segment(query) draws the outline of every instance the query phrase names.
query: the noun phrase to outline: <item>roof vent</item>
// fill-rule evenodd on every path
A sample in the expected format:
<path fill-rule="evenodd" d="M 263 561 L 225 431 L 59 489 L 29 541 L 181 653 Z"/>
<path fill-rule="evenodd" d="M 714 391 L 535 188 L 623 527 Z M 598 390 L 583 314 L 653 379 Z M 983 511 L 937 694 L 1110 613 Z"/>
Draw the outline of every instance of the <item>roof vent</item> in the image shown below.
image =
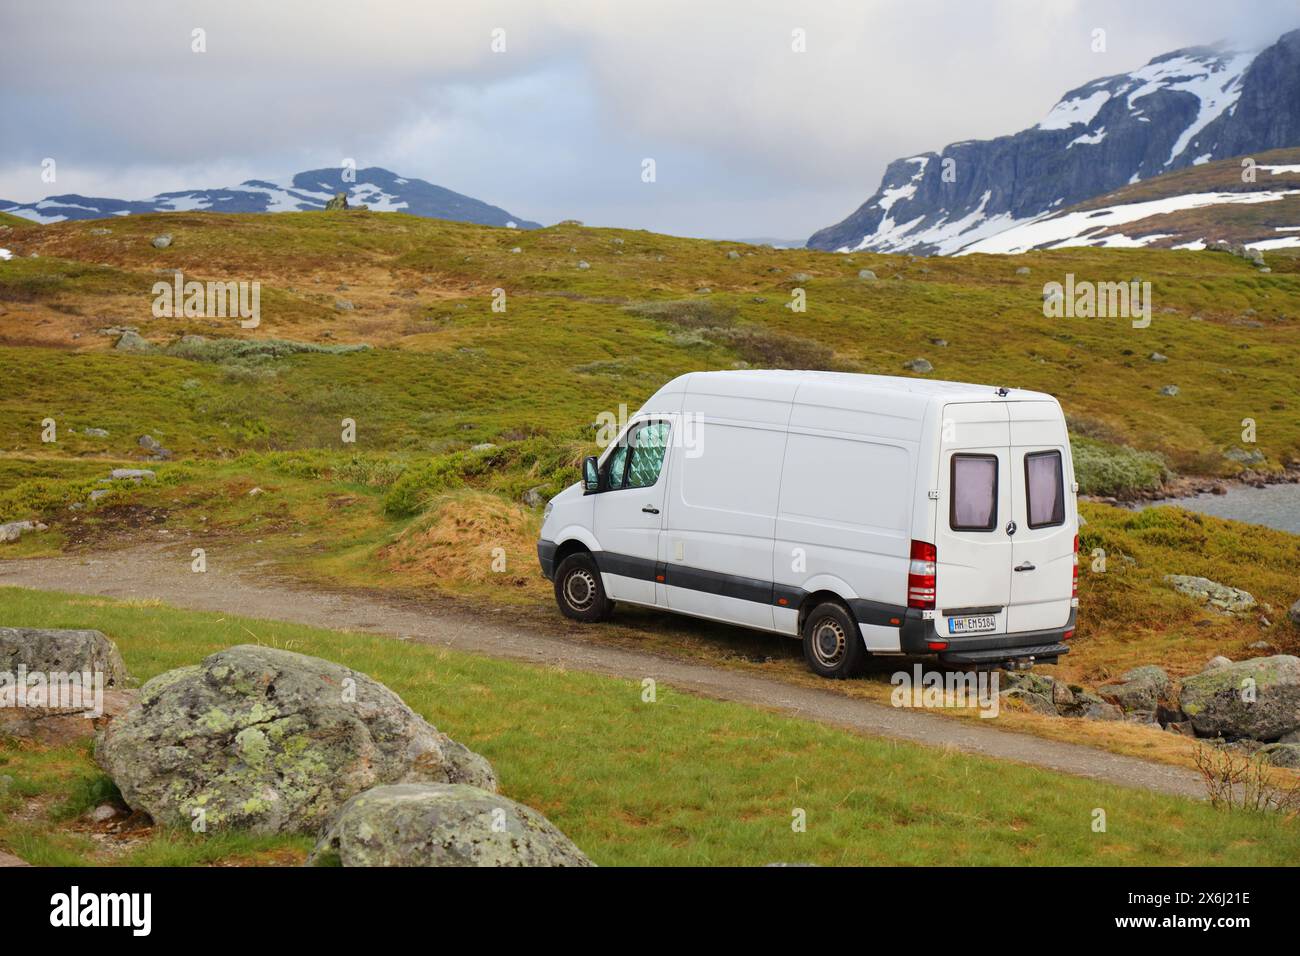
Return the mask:
<path fill-rule="evenodd" d="M 1009 395 L 1009 390 L 1005 387 L 998 387 L 996 390 L 996 394 L 1000 397 L 1005 397 Z"/>

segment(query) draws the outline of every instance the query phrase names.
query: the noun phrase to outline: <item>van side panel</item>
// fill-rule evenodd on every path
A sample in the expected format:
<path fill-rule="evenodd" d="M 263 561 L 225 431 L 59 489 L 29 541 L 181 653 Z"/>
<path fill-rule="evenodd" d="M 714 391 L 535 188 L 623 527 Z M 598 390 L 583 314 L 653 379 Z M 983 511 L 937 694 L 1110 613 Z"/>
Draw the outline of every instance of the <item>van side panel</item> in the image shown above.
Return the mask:
<path fill-rule="evenodd" d="M 869 650 L 898 651 L 900 630 L 894 620 L 906 605 L 906 581 L 920 423 L 916 403 L 891 408 L 877 396 L 853 409 L 807 400 L 802 388 L 792 411 L 777 519 L 772 574 L 777 586 L 807 593 L 826 588 L 849 600 Z M 826 587 L 827 581 L 843 581 L 840 587 Z"/>

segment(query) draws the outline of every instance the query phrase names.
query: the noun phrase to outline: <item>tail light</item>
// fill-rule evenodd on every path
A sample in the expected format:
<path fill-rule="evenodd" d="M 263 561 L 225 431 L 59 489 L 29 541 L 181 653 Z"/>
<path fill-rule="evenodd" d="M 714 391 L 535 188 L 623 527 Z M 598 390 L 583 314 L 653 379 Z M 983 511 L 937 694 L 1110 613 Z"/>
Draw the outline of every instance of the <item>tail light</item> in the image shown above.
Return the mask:
<path fill-rule="evenodd" d="M 910 558 L 908 580 L 908 607 L 931 610 L 935 608 L 937 551 L 935 544 L 912 540 L 910 548 Z"/>
<path fill-rule="evenodd" d="M 1079 534 L 1074 535 L 1073 550 L 1072 589 L 1072 598 L 1078 598 L 1079 561 L 1078 555 L 1079 549 Z"/>

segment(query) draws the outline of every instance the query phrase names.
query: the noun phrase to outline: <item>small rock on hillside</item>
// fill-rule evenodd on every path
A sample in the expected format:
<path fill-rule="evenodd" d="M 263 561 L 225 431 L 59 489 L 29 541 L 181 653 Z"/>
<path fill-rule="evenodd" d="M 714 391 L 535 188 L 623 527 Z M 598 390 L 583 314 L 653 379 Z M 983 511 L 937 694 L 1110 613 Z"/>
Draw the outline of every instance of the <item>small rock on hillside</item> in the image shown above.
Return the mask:
<path fill-rule="evenodd" d="M 152 351 L 152 345 L 135 331 L 124 331 L 114 346 L 115 350 L 131 352 L 145 352 Z"/>
<path fill-rule="evenodd" d="M 372 788 L 350 799 L 329 823 L 307 862 L 317 865 L 455 867 L 593 866 L 581 850 L 540 813 L 506 798 L 468 785 L 404 784 Z"/>
<path fill-rule="evenodd" d="M 155 439 L 151 436 L 146 434 L 139 437 L 137 444 L 143 450 L 154 460 L 166 460 L 172 458 L 172 452 L 164 447 Z"/>
<path fill-rule="evenodd" d="M 1171 685 L 1170 676 L 1161 668 L 1152 664 L 1132 669 L 1124 673 L 1119 680 L 1100 686 L 1097 691 L 1103 698 L 1117 705 L 1126 713 L 1148 715 L 1153 720 L 1162 700 L 1167 698 Z"/>
<path fill-rule="evenodd" d="M 416 714 L 391 690 L 366 675 L 318 658 L 267 647 L 241 645 L 210 655 L 202 663 L 164 673 L 144 685 L 138 705 L 110 725 L 97 747 L 96 759 L 117 785 L 128 805 L 167 825 L 189 826 L 200 810 L 208 832 L 240 827 L 259 833 L 316 832 L 348 798 L 379 784 L 416 782 L 465 783 L 495 791 L 495 775 L 485 759 L 447 737 Z"/>
<path fill-rule="evenodd" d="M 1300 729 L 1300 658 L 1288 655 L 1277 655 L 1232 663 L 1220 664 L 1183 680 L 1180 698 L 1181 706 L 1199 736 L 1233 740 L 1248 738 L 1260 741 L 1274 741 Z"/>
<path fill-rule="evenodd" d="M 934 370 L 933 364 L 923 357 L 916 357 L 904 363 L 903 368 L 915 372 L 922 374 L 928 374 Z"/>
<path fill-rule="evenodd" d="M 1300 598 L 1294 603 L 1292 604 L 1288 611 L 1288 616 L 1291 622 L 1300 628 Z"/>
<path fill-rule="evenodd" d="M 1243 590 L 1224 585 L 1203 577 L 1184 575 L 1166 574 L 1163 579 L 1180 593 L 1207 604 L 1215 609 L 1228 614 L 1246 613 L 1255 608 L 1257 602 L 1251 594 Z"/>

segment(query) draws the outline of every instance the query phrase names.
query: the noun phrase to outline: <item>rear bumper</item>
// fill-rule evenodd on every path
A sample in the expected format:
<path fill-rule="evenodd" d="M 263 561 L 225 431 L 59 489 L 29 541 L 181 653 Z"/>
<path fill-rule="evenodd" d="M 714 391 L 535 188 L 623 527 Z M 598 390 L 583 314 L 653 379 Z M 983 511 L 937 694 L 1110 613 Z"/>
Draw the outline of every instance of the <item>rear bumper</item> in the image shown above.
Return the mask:
<path fill-rule="evenodd" d="M 553 580 L 555 567 L 555 557 L 557 546 L 555 542 L 539 539 L 537 546 L 538 559 L 544 576 L 547 580 Z"/>
<path fill-rule="evenodd" d="M 1078 609 L 1072 608 L 1066 624 L 1058 628 L 1003 634 L 956 637 L 938 632 L 934 620 L 922 619 L 920 610 L 908 608 L 900 633 L 900 649 L 905 653 L 919 655 L 937 654 L 940 662 L 948 664 L 990 664 L 1010 660 L 1032 657 L 1041 662 L 1053 661 L 1061 655 L 1069 652 L 1069 647 L 1063 643 L 1066 633 L 1075 630 Z M 936 651 L 930 643 L 946 642 L 946 649 Z"/>

